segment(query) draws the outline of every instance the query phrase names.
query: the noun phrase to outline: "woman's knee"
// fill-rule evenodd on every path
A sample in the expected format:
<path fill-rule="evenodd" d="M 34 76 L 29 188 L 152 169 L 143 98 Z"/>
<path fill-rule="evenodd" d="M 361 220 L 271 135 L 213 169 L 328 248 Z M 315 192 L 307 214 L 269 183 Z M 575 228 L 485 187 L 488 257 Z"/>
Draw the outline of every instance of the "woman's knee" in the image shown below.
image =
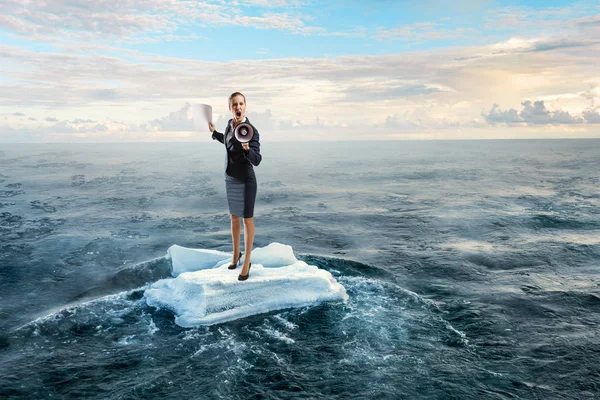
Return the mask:
<path fill-rule="evenodd" d="M 240 221 L 240 217 L 235 215 L 230 214 L 230 217 L 232 221 L 237 222 L 235 221 Z"/>

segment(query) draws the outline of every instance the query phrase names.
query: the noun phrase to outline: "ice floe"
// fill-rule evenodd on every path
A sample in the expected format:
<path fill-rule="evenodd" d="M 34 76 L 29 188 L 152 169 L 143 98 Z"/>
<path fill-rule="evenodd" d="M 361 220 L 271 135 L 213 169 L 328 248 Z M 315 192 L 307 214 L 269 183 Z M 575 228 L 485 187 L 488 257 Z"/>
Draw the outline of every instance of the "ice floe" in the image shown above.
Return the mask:
<path fill-rule="evenodd" d="M 348 297 L 345 288 L 337 282 L 329 272 L 299 260 L 295 257 L 292 247 L 277 243 L 272 243 L 267 246 L 252 251 L 252 264 L 249 280 L 239 282 L 237 278 L 241 270 L 241 266 L 234 270 L 228 270 L 227 266 L 232 262 L 230 253 L 204 249 L 191 249 L 175 245 L 168 248 L 168 255 L 172 261 L 174 278 L 160 280 L 152 284 L 145 292 L 146 303 L 151 306 L 168 309 L 175 314 L 175 322 L 182 327 L 217 324 L 252 315 L 287 308 L 308 306 L 325 301 L 346 301 Z"/>

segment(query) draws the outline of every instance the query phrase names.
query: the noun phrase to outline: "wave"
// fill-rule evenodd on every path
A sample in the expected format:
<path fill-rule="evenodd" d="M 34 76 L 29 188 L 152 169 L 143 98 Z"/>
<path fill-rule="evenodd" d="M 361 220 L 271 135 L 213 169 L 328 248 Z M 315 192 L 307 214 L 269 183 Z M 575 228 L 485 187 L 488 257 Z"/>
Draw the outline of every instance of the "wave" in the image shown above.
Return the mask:
<path fill-rule="evenodd" d="M 530 226 L 535 229 L 557 229 L 580 230 L 589 230 L 600 229 L 600 221 L 585 221 L 569 218 L 561 217 L 556 215 L 540 214 L 536 214 L 530 220 Z"/>
<path fill-rule="evenodd" d="M 167 256 L 163 256 L 127 267 L 120 270 L 100 283 L 100 284 L 81 292 L 74 297 L 72 301 L 78 301 L 82 299 L 93 297 L 97 297 L 118 291 L 131 290 L 170 276 L 172 272 L 172 265 Z"/>

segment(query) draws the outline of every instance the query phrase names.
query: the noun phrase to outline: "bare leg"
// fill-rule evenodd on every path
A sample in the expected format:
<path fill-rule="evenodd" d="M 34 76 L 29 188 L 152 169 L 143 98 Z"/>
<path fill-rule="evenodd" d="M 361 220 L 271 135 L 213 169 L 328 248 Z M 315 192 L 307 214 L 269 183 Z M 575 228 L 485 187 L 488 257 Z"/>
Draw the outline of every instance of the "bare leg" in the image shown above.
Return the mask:
<path fill-rule="evenodd" d="M 240 244 L 241 238 L 240 240 L 241 230 L 241 218 L 238 216 L 230 215 L 231 221 L 231 231 L 233 246 L 233 257 L 232 264 L 236 264 L 238 260 L 238 256 L 240 251 Z"/>
<path fill-rule="evenodd" d="M 244 234 L 245 250 L 245 254 L 243 266 L 241 273 L 241 275 L 248 275 L 251 259 L 251 254 L 255 232 L 255 227 L 253 218 L 244 218 Z"/>

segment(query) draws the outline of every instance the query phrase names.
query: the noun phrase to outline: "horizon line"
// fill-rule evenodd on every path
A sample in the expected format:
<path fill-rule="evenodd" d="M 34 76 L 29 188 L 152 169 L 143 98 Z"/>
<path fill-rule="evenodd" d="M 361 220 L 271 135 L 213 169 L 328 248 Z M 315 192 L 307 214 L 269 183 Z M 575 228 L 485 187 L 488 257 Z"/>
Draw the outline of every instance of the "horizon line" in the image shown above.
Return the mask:
<path fill-rule="evenodd" d="M 440 138 L 428 139 L 424 138 L 420 139 L 382 139 L 344 140 L 334 140 L 330 139 L 316 140 L 287 140 L 261 141 L 261 144 L 268 143 L 289 143 L 287 142 L 297 143 L 332 142 L 336 143 L 345 142 L 369 142 L 400 141 L 421 141 L 425 142 L 442 141 L 499 141 L 522 140 L 538 141 L 549 140 L 600 140 L 600 137 L 569 137 L 547 138 L 450 138 L 438 139 Z M 4 142 L 0 141 L 0 144 L 53 144 L 175 144 L 206 143 L 212 143 L 212 141 L 82 141 L 60 142 Z"/>

